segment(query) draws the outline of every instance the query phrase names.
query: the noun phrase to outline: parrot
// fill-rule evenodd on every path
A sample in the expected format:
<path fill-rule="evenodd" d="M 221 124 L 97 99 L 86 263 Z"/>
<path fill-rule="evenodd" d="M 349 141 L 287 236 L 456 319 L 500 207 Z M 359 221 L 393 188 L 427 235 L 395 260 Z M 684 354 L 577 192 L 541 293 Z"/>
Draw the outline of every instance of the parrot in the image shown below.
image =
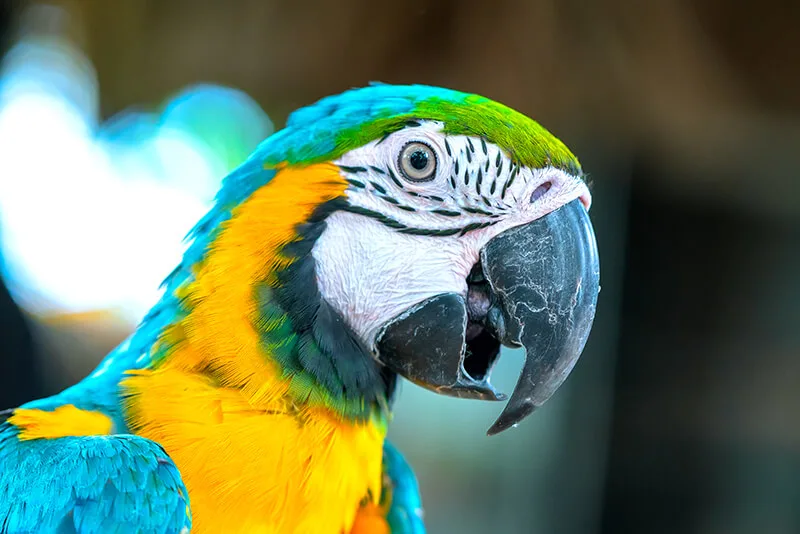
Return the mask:
<path fill-rule="evenodd" d="M 386 437 L 400 377 L 443 396 L 507 402 L 488 435 L 514 427 L 553 395 L 570 373 L 583 350 L 592 326 L 600 287 L 597 244 L 589 213 L 592 192 L 577 157 L 555 136 L 528 116 L 485 96 L 427 85 L 395 85 L 375 82 L 330 96 L 291 113 L 284 127 L 263 140 L 251 155 L 224 179 L 210 209 L 189 232 L 181 262 L 164 280 L 160 298 L 129 337 L 111 351 L 85 379 L 61 392 L 0 413 L 0 533 L 110 533 L 425 534 L 420 488 L 412 467 Z M 503 346 L 524 349 L 525 359 L 511 396 L 499 392 L 489 379 Z"/>

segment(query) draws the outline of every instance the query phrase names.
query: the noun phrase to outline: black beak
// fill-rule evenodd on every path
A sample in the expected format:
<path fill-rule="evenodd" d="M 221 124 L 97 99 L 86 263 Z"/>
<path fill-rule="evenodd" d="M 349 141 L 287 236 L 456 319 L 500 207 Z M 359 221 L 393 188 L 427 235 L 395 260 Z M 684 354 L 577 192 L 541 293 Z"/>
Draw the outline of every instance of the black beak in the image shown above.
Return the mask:
<path fill-rule="evenodd" d="M 599 264 L 595 236 L 587 213 L 580 200 L 576 200 L 542 218 L 525 226 L 510 229 L 491 240 L 481 252 L 481 266 L 502 311 L 505 327 L 496 331 L 502 344 L 525 347 L 526 361 L 512 396 L 501 415 L 488 431 L 491 436 L 516 424 L 551 397 L 566 379 L 584 348 L 593 322 L 599 290 Z"/>
<path fill-rule="evenodd" d="M 443 294 L 427 300 L 396 318 L 378 336 L 378 357 L 385 365 L 414 382 L 437 392 L 460 397 L 496 400 L 505 398 L 488 383 L 491 369 L 497 358 L 501 344 L 526 349 L 526 360 L 518 382 L 507 405 L 487 434 L 493 435 L 515 425 L 550 398 L 566 379 L 584 348 L 594 317 L 599 289 L 599 264 L 595 237 L 587 212 L 579 199 L 529 224 L 507 230 L 494 238 L 482 249 L 480 263 L 469 277 L 469 295 Z"/>

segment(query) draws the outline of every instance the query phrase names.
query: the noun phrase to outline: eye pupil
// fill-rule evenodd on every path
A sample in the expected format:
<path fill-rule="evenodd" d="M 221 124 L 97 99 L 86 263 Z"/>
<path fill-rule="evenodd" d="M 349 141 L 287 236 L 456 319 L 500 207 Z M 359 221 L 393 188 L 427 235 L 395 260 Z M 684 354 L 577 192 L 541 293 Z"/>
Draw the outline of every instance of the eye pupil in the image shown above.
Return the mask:
<path fill-rule="evenodd" d="M 429 160 L 429 155 L 425 152 L 421 150 L 416 150 L 412 152 L 409 158 L 409 162 L 411 166 L 415 169 L 420 171 L 425 169 L 427 167 Z"/>

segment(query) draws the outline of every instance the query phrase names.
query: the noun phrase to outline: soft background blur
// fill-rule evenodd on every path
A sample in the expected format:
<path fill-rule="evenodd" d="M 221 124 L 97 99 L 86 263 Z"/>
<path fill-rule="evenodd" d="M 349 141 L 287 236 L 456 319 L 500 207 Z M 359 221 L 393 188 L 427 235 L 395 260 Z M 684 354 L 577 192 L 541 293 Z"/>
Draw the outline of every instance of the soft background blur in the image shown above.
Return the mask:
<path fill-rule="evenodd" d="M 182 237 L 208 206 L 220 179 L 295 108 L 368 81 L 431 83 L 484 94 L 536 118 L 573 148 L 595 182 L 593 216 L 601 252 L 602 288 L 595 329 L 573 376 L 551 402 L 516 429 L 490 439 L 483 434 L 501 405 L 446 399 L 404 383 L 391 435 L 419 472 L 430 533 L 621 533 L 776 534 L 800 532 L 800 26 L 800 3 L 790 0 L 728 1 L 550 0 L 313 1 L 89 0 L 46 4 L 4 1 L 0 3 L 0 262 L 6 288 L 0 292 L 0 409 L 55 391 L 80 379 L 130 331 L 157 295 L 157 285 L 179 259 Z M 508 392 L 522 361 L 512 353 L 502 360 L 495 382 Z"/>

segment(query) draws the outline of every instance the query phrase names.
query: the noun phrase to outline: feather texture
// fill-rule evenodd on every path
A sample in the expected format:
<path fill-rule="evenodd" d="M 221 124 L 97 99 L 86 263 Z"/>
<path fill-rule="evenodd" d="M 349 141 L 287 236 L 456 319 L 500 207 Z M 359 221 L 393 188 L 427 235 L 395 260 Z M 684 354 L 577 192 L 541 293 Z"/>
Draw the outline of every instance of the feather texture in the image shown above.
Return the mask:
<path fill-rule="evenodd" d="M 360 88 L 324 98 L 315 104 L 294 112 L 289 118 L 286 128 L 276 133 L 258 149 L 261 157 L 269 166 L 281 163 L 306 164 L 333 160 L 347 152 L 394 131 L 402 129 L 410 121 L 421 118 L 444 122 L 446 134 L 475 136 L 489 140 L 501 148 L 517 163 L 534 169 L 550 165 L 575 175 L 582 174 L 578 160 L 562 142 L 534 120 L 510 108 L 485 97 L 438 87 L 419 85 L 400 86 L 385 84 L 374 84 L 368 87 Z"/>
<path fill-rule="evenodd" d="M 197 532 L 348 533 L 362 500 L 380 497 L 382 449 L 386 424 L 381 412 L 369 407 L 360 421 L 345 419 L 329 389 L 319 381 L 321 361 L 289 364 L 275 356 L 279 350 L 288 351 L 308 360 L 308 352 L 341 353 L 342 347 L 321 346 L 322 337 L 298 338 L 298 327 L 273 295 L 287 281 L 279 276 L 297 260 L 296 254 L 285 253 L 286 246 L 302 239 L 297 227 L 310 221 L 316 209 L 342 195 L 346 185 L 334 165 L 322 164 L 281 170 L 264 186 L 235 208 L 180 292 L 185 313 L 156 341 L 157 362 L 149 368 L 131 372 L 122 382 L 126 403 L 126 423 L 136 433 L 162 444 L 178 465 L 191 495 Z"/>
<path fill-rule="evenodd" d="M 144 438 L 128 435 L 65 437 L 57 439 L 38 439 L 22 442 L 17 441 L 17 430 L 7 423 L 0 426 L 0 509 L 0 532 L 10 534 L 30 534 L 43 532 L 74 533 L 129 533 L 178 534 L 188 531 L 191 525 L 188 496 L 177 468 L 160 445 Z"/>

